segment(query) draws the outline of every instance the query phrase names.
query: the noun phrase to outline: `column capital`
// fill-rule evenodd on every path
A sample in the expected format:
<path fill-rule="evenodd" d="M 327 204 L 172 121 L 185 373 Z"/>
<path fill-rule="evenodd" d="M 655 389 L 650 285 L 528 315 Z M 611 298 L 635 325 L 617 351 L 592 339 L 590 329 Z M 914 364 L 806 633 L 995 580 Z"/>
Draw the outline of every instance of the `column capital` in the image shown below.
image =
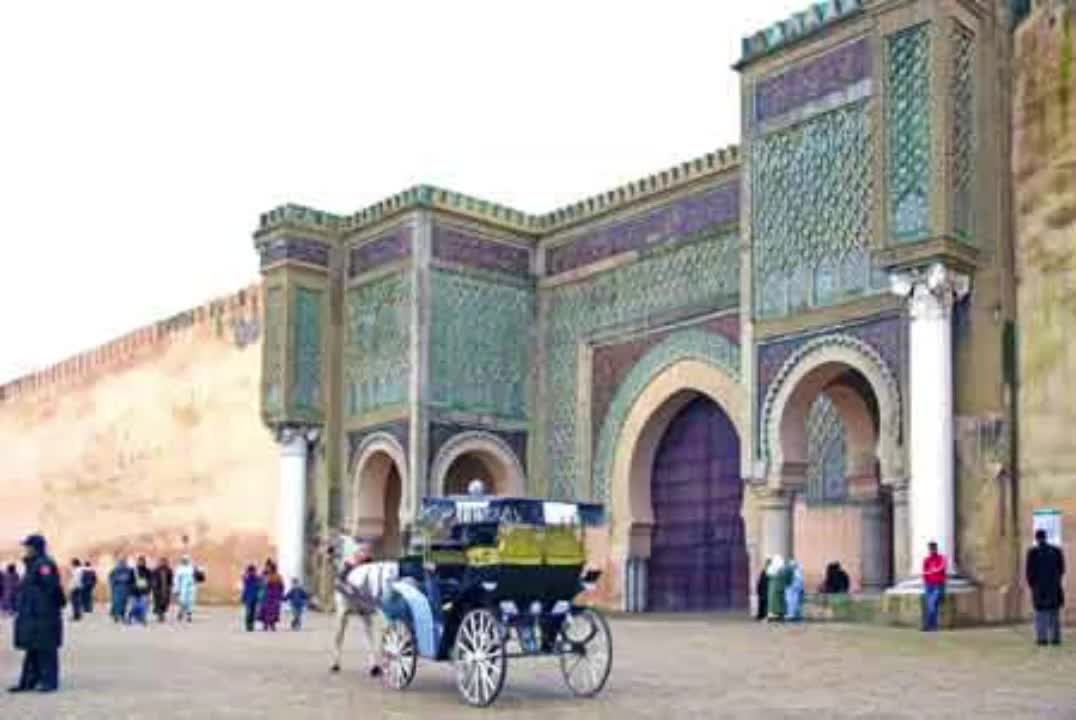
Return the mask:
<path fill-rule="evenodd" d="M 971 281 L 968 275 L 955 271 L 938 261 L 925 267 L 898 271 L 890 274 L 890 288 L 892 293 L 906 300 L 912 319 L 932 319 L 941 320 L 949 318 L 954 304 L 970 292 Z"/>
<path fill-rule="evenodd" d="M 308 446 L 315 446 L 321 438 L 322 432 L 320 426 L 312 425 L 282 424 L 270 428 L 275 440 L 278 444 L 285 445 L 290 444 L 299 438 L 303 439 Z"/>

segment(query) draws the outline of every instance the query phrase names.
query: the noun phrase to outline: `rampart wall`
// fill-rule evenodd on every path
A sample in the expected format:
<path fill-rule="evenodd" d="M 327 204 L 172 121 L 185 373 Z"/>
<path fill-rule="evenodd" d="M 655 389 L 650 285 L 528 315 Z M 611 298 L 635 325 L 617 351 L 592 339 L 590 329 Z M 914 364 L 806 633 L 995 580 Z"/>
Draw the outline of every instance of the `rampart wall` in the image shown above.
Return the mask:
<path fill-rule="evenodd" d="M 4 459 L 0 488 L 0 560 L 15 559 L 14 539 L 34 530 L 46 533 L 57 561 L 67 565 L 72 557 L 92 557 L 103 576 L 117 555 L 178 558 L 186 550 L 209 572 L 203 595 L 208 600 L 230 600 L 242 565 L 269 557 L 276 498 L 277 449 L 258 412 L 261 353 L 261 289 L 254 285 L 131 333 L 44 370 L 0 387 L 0 454 Z"/>

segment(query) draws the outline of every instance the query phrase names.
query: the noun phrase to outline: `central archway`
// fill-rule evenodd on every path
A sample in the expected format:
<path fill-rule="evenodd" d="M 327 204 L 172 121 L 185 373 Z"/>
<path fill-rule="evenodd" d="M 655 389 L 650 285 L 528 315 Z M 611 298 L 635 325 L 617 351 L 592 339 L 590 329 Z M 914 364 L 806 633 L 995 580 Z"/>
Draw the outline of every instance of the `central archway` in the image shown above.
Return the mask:
<path fill-rule="evenodd" d="M 685 397 L 671 402 L 686 402 L 669 423 L 655 453 L 651 474 L 651 496 L 654 520 L 649 567 L 648 609 L 656 612 L 743 609 L 748 603 L 748 562 L 742 509 L 743 485 L 740 475 L 740 442 L 731 420 L 714 400 L 696 393 L 684 393 Z"/>

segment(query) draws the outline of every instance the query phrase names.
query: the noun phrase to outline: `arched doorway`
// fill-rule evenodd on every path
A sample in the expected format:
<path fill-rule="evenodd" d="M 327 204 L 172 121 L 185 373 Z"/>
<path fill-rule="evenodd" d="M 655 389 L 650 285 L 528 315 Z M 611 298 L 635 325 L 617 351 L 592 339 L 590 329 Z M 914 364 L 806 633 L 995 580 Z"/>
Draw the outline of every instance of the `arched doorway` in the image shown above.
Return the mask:
<path fill-rule="evenodd" d="M 515 452 L 504 440 L 492 433 L 480 431 L 465 431 L 454 436 L 440 448 L 432 465 L 431 474 L 435 485 L 443 495 L 466 494 L 469 483 L 473 480 L 482 480 L 488 494 L 506 496 L 524 496 L 526 492 L 524 471 L 521 463 Z"/>
<path fill-rule="evenodd" d="M 690 392 L 685 404 L 669 421 L 655 452 L 651 473 L 651 497 L 653 516 L 648 586 L 649 609 L 655 611 L 694 611 L 741 609 L 748 604 L 748 560 L 742 511 L 743 487 L 740 472 L 740 442 L 733 423 L 719 405 L 706 396 Z"/>
<path fill-rule="evenodd" d="M 444 481 L 444 494 L 449 495 L 462 495 L 467 493 L 468 486 L 472 480 L 480 480 L 489 493 L 498 494 L 496 477 L 487 464 L 480 455 L 473 453 L 465 453 L 456 458 L 446 471 Z"/>
<path fill-rule="evenodd" d="M 778 488 L 789 501 L 784 509 L 775 505 L 765 521 L 790 527 L 790 545 L 766 547 L 763 553 L 793 556 L 802 564 L 808 588 L 822 582 L 827 564 L 838 561 L 851 577 L 853 591 L 880 591 L 891 583 L 894 551 L 893 507 L 886 478 L 891 482 L 899 475 L 899 388 L 887 365 L 869 347 L 854 338 L 827 338 L 788 361 L 781 383 L 767 396 L 765 422 L 771 460 L 770 488 Z M 772 532 L 766 537 L 781 538 L 782 532 Z"/>
<path fill-rule="evenodd" d="M 375 545 L 375 554 L 380 557 L 397 557 L 402 549 L 401 523 L 400 518 L 406 487 L 406 462 L 403 449 L 394 438 L 374 436 L 361 450 L 355 466 L 350 517 L 350 531 L 355 536 L 372 540 Z"/>

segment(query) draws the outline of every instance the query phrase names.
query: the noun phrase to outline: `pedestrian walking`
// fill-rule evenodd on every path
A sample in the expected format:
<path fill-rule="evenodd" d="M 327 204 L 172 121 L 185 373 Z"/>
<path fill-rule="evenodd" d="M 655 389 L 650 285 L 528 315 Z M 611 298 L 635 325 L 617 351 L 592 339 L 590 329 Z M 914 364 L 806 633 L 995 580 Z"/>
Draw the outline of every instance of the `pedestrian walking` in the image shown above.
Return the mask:
<path fill-rule="evenodd" d="M 928 553 L 923 562 L 923 570 L 922 577 L 924 585 L 924 614 L 923 631 L 929 632 L 938 630 L 940 613 L 944 600 L 947 570 L 947 558 L 938 551 L 937 542 L 928 542 Z"/>
<path fill-rule="evenodd" d="M 252 564 L 247 567 L 242 579 L 241 601 L 245 609 L 244 624 L 246 631 L 250 632 L 255 629 L 255 623 L 262 587 L 262 583 L 255 566 Z"/>
<path fill-rule="evenodd" d="M 82 598 L 83 588 L 83 569 L 79 558 L 72 559 L 72 566 L 68 585 L 69 601 L 71 608 L 73 621 L 77 621 L 81 620 L 84 603 Z"/>
<path fill-rule="evenodd" d="M 1032 594 L 1036 640 L 1038 645 L 1054 644 L 1059 645 L 1061 641 L 1060 610 L 1064 605 L 1063 578 L 1065 571 L 1064 555 L 1061 549 L 1048 543 L 1045 531 L 1040 529 L 1035 532 L 1035 546 L 1027 552 L 1025 572 L 1026 579 Z"/>
<path fill-rule="evenodd" d="M 152 576 L 144 556 L 139 556 L 134 572 L 131 593 L 132 600 L 129 621 L 146 625 L 149 596 Z"/>
<path fill-rule="evenodd" d="M 310 596 L 301 583 L 298 578 L 293 578 L 291 582 L 291 586 L 283 599 L 288 603 L 291 616 L 291 630 L 301 630 L 302 617 L 309 602 Z"/>
<path fill-rule="evenodd" d="M 125 558 L 121 557 L 109 574 L 110 604 L 110 615 L 114 622 L 121 623 L 127 623 L 127 610 L 130 594 L 134 581 L 133 569 L 129 566 Z"/>
<path fill-rule="evenodd" d="M 58 649 L 62 646 L 63 626 L 62 611 L 66 601 L 57 565 L 46 553 L 46 542 L 43 536 L 35 534 L 24 539 L 25 557 L 25 571 L 19 590 L 14 632 L 15 649 L 25 651 L 19 682 L 8 690 L 11 692 L 55 692 L 59 686 L 59 662 Z"/>
<path fill-rule="evenodd" d="M 175 588 L 174 592 L 178 605 L 177 620 L 181 621 L 185 620 L 189 623 L 193 621 L 193 611 L 197 598 L 197 587 L 196 570 L 189 555 L 184 555 L 174 574 Z"/>
<path fill-rule="evenodd" d="M 97 583 L 97 575 L 91 560 L 86 560 L 83 565 L 82 580 L 82 590 L 83 612 L 86 614 L 92 614 L 94 605 L 94 594 Z"/>
<path fill-rule="evenodd" d="M 9 564 L 4 572 L 0 576 L 0 613 L 10 616 L 14 615 L 16 611 L 16 604 L 18 589 L 20 578 L 15 564 Z"/>
<path fill-rule="evenodd" d="M 263 574 L 263 598 L 260 609 L 260 619 L 263 624 L 263 630 L 274 631 L 279 620 L 284 592 L 284 583 L 276 568 L 275 564 L 270 559 L 266 564 Z"/>
<path fill-rule="evenodd" d="M 173 590 L 174 574 L 166 558 L 161 558 L 152 572 L 151 581 L 151 591 L 153 606 L 153 611 L 160 623 L 165 622 L 166 616 L 170 603 Z"/>
<path fill-rule="evenodd" d="M 11 616 L 15 615 L 15 608 L 17 607 L 18 595 L 18 569 L 12 562 L 0 577 L 0 612 L 7 616 Z"/>

